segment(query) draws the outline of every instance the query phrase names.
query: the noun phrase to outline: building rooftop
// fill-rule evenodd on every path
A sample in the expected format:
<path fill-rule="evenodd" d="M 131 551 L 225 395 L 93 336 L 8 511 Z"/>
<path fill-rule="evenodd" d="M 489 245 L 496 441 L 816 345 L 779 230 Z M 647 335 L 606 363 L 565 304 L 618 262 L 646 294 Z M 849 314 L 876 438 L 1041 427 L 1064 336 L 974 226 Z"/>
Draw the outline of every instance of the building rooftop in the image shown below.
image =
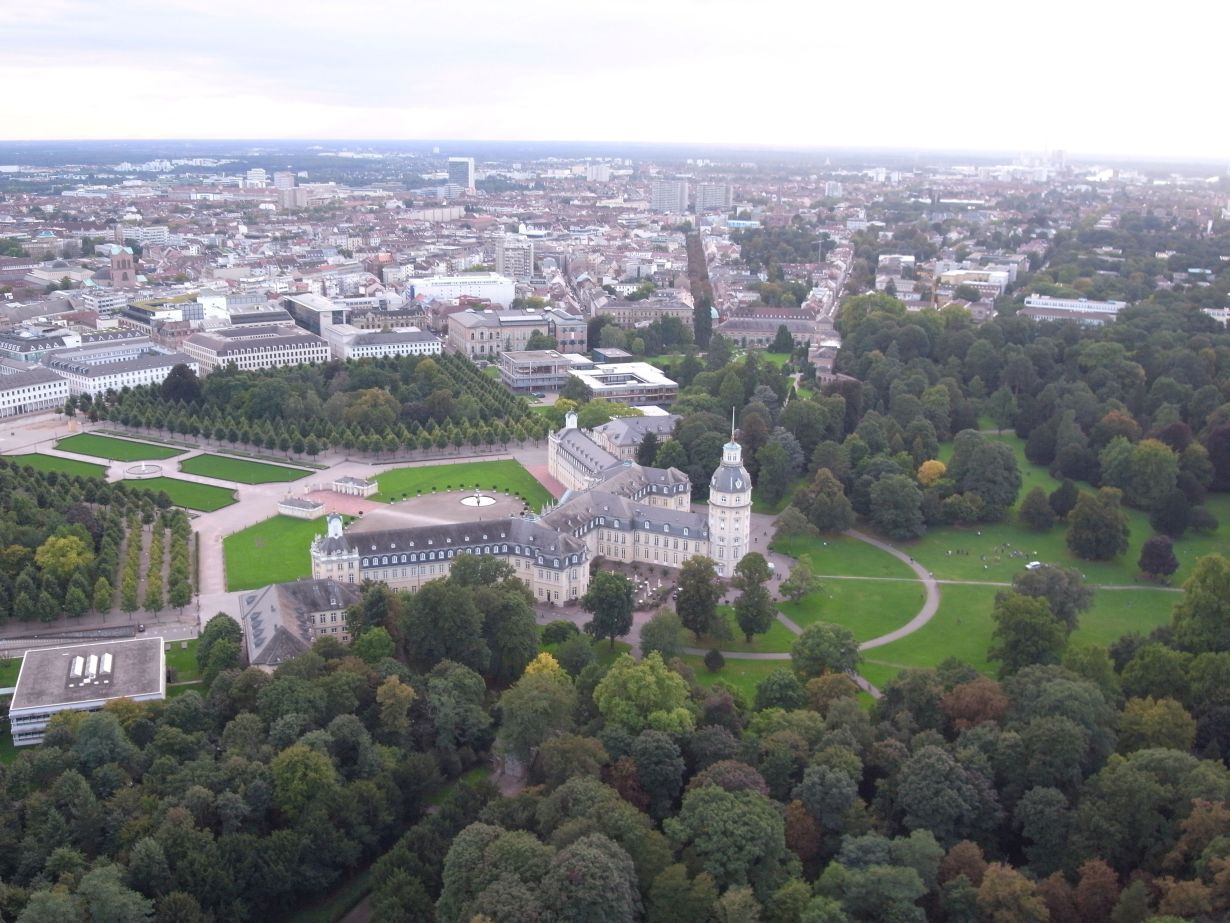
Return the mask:
<path fill-rule="evenodd" d="M 10 710 L 15 711 L 89 702 L 97 700 L 165 693 L 165 665 L 164 642 L 161 636 L 103 641 L 28 651 L 24 656 Z M 92 656 L 95 673 L 89 674 Z M 109 665 L 109 673 L 102 668 Z"/>

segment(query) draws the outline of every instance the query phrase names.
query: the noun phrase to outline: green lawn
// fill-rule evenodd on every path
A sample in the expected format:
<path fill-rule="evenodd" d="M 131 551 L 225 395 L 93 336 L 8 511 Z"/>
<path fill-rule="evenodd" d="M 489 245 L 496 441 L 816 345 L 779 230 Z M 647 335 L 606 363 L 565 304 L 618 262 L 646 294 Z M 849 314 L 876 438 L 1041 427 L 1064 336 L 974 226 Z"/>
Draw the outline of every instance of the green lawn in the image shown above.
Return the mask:
<path fill-rule="evenodd" d="M 771 550 L 796 558 L 809 554 L 813 569 L 818 575 L 832 574 L 853 576 L 890 577 L 913 579 L 914 573 L 907 564 L 894 556 L 868 543 L 842 535 L 821 537 L 791 536 L 774 540 L 770 546 Z"/>
<path fill-rule="evenodd" d="M 430 494 L 432 490 L 469 489 L 479 486 L 485 491 L 507 491 L 522 497 L 532 509 L 539 510 L 552 499 L 550 493 L 518 462 L 511 460 L 499 460 L 448 465 L 435 465 L 394 469 L 386 471 L 376 477 L 380 489 L 373 499 L 388 502 L 420 494 Z"/>
<path fill-rule="evenodd" d="M 890 644 L 864 652 L 860 673 L 875 685 L 881 687 L 900 671 L 910 667 L 933 667 L 949 657 L 955 657 L 983 672 L 992 672 L 985 657 L 993 629 L 990 614 L 997 588 L 976 586 L 942 586 L 941 591 L 941 604 L 934 618 L 917 632 Z"/>
<path fill-rule="evenodd" d="M 176 683 L 196 681 L 201 677 L 196 658 L 196 649 L 199 639 L 192 639 L 187 641 L 173 640 L 164 642 L 168 648 L 166 655 L 166 664 L 168 668 L 176 670 Z M 188 644 L 186 648 L 181 647 L 184 643 Z"/>
<path fill-rule="evenodd" d="M 811 594 L 797 603 L 785 602 L 779 604 L 780 610 L 802 627 L 821 621 L 846 626 L 861 643 L 901 627 L 916 615 L 925 601 L 925 590 L 919 581 L 828 579 L 819 593 Z"/>
<path fill-rule="evenodd" d="M 75 435 L 59 440 L 55 448 L 69 452 L 124 462 L 144 460 L 161 460 L 183 454 L 184 449 L 94 434 L 85 433 Z"/>
<path fill-rule="evenodd" d="M 287 582 L 311 575 L 310 543 L 315 536 L 324 533 L 326 526 L 324 520 L 306 520 L 279 515 L 225 537 L 223 544 L 227 591 L 235 591 L 260 588 L 271 583 Z"/>
<path fill-rule="evenodd" d="M 18 456 L 11 456 L 14 463 L 30 467 L 42 472 L 55 472 L 77 476 L 104 478 L 107 470 L 106 466 L 77 460 L 37 453 Z"/>
<path fill-rule="evenodd" d="M 247 484 L 258 484 L 296 481 L 312 473 L 304 469 L 296 468 L 211 454 L 202 454 L 180 462 L 180 470 L 186 473 Z"/>
<path fill-rule="evenodd" d="M 708 688 L 718 681 L 722 680 L 741 690 L 750 702 L 754 702 L 756 686 L 773 671 L 781 668 L 790 669 L 790 662 L 786 660 L 773 661 L 757 660 L 740 660 L 728 658 L 723 669 L 716 673 L 712 673 L 705 667 L 702 656 L 684 655 L 681 659 L 694 670 L 697 682 L 700 686 Z"/>
<path fill-rule="evenodd" d="M 1080 614 L 1078 630 L 1070 637 L 1073 643 L 1091 643 L 1107 646 L 1129 632 L 1137 631 L 1146 635 L 1158 626 L 1170 623 L 1173 608 L 1182 598 L 1181 594 L 1143 588 L 1139 590 L 1096 590 L 1092 609 Z"/>
<path fill-rule="evenodd" d="M 9 764 L 15 761 L 20 751 L 13 742 L 11 734 L 11 728 L 7 720 L 0 724 L 0 764 Z"/>
<path fill-rule="evenodd" d="M 166 492 L 170 497 L 173 504 L 190 509 L 205 512 L 211 512 L 236 502 L 235 491 L 226 488 L 202 484 L 171 477 L 158 477 L 146 479 L 130 479 L 123 482 L 129 488 L 154 492 Z"/>
<path fill-rule="evenodd" d="M 1094 584 L 1129 585 L 1137 582 L 1137 562 L 1144 542 L 1152 533 L 1146 512 L 1125 508 L 1130 523 L 1130 546 L 1126 553 L 1111 562 L 1093 562 L 1080 560 L 1068 550 L 1065 541 L 1065 528 L 1058 524 L 1044 534 L 1026 530 L 1012 515 L 1006 522 L 970 527 L 938 527 L 930 529 L 922 539 L 899 545 L 940 578 L 955 579 L 1007 581 L 1032 559 L 1077 568 Z M 1227 531 L 1230 527 L 1230 495 L 1219 494 L 1209 496 L 1206 507 L 1225 525 L 1213 535 L 1200 535 L 1190 532 L 1174 545 L 1181 566 L 1174 579 L 1176 586 L 1188 576 L 1200 556 L 1225 550 Z M 1036 485 L 1051 493 L 1059 484 L 1044 467 L 1029 463 L 1023 455 L 1023 441 L 1009 431 L 1002 435 L 984 434 L 987 438 L 1003 442 L 1014 449 L 1023 477 L 1019 501 Z M 948 443 L 941 447 L 941 461 L 951 457 L 952 446 Z M 1080 485 L 1083 490 L 1092 490 L 1088 485 Z"/>
<path fill-rule="evenodd" d="M 194 691 L 204 697 L 207 691 L 204 682 L 192 682 L 167 687 L 167 698 L 169 699 L 177 697 L 190 691 Z"/>
<path fill-rule="evenodd" d="M 22 662 L 22 657 L 16 657 L 0 660 L 0 688 L 10 688 L 16 685 Z"/>
<path fill-rule="evenodd" d="M 703 635 L 698 641 L 689 635 L 688 646 L 697 647 L 706 649 L 715 648 L 725 651 L 773 652 L 788 652 L 796 637 L 785 625 L 775 619 L 767 632 L 755 636 L 750 644 L 745 641 L 743 633 L 738 626 L 733 606 L 718 606 L 718 613 L 727 621 L 729 637 L 725 640 L 717 640 Z"/>
<path fill-rule="evenodd" d="M 769 352 L 765 351 L 758 354 L 758 358 L 765 363 L 775 367 L 780 368 L 789 362 L 791 358 L 790 353 L 783 353 Z"/>

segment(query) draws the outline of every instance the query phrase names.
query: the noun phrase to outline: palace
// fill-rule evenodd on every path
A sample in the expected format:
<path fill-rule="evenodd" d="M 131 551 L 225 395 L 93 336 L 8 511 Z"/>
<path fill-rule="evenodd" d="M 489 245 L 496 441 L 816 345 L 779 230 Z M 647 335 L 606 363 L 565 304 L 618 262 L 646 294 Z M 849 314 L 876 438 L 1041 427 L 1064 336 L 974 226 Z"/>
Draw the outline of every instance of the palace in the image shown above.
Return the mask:
<path fill-rule="evenodd" d="M 688 558 L 699 555 L 714 559 L 720 576 L 728 579 L 750 545 L 751 480 L 742 463 L 742 449 L 732 436 L 711 479 L 708 511 L 692 510 L 690 480 L 682 470 L 645 467 L 614 456 L 578 427 L 575 413 L 567 414 L 565 428 L 549 436 L 549 472 L 568 489 L 561 498 L 538 514 L 488 521 L 451 523 L 369 531 L 343 530 L 341 517 L 329 516 L 327 533 L 312 542 L 312 578 L 357 583 L 371 579 L 414 592 L 427 581 L 445 577 L 458 554 L 493 554 L 506 558 L 537 600 L 563 603 L 581 598 L 588 589 L 591 562 L 595 557 L 679 568 Z"/>

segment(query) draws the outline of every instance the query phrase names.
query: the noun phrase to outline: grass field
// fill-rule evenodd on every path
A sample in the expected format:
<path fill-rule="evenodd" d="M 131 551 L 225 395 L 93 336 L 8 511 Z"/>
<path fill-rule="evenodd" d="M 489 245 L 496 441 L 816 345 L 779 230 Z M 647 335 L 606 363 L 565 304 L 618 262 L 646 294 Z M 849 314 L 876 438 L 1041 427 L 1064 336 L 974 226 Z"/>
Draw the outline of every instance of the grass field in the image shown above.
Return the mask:
<path fill-rule="evenodd" d="M 201 677 L 196 658 L 196 649 L 199 639 L 193 639 L 185 642 L 176 640 L 167 641 L 166 664 L 168 668 L 176 671 L 176 682 L 181 683 L 195 681 Z M 186 642 L 187 648 L 182 647 Z"/>
<path fill-rule="evenodd" d="M 203 697 L 206 695 L 207 690 L 204 683 L 199 681 L 167 686 L 166 694 L 168 699 L 177 697 L 191 691 L 196 692 Z"/>
<path fill-rule="evenodd" d="M 1152 533 L 1146 512 L 1124 508 L 1130 523 L 1130 546 L 1126 553 L 1111 562 L 1082 561 L 1069 551 L 1065 543 L 1065 529 L 1060 523 L 1043 534 L 1025 529 L 1012 515 L 1005 522 L 972 527 L 941 527 L 930 529 L 922 539 L 899 545 L 940 578 L 1007 581 L 1032 559 L 1077 568 L 1094 584 L 1129 585 L 1136 582 L 1138 561 L 1143 543 Z M 1174 545 L 1181 567 L 1174 577 L 1176 586 L 1188 576 L 1200 556 L 1225 550 L 1230 522 L 1230 494 L 1211 495 L 1205 506 L 1224 524 L 1221 530 L 1211 535 L 1200 535 L 1190 532 Z M 1044 467 L 1030 463 L 1024 458 L 1022 440 L 1010 432 L 1001 435 L 984 434 L 987 438 L 1008 444 L 1017 456 L 1023 478 L 1019 501 L 1036 485 L 1051 493 L 1059 484 Z M 950 442 L 941 448 L 941 461 L 950 458 L 952 448 Z M 1083 490 L 1092 490 L 1088 485 L 1080 485 Z"/>
<path fill-rule="evenodd" d="M 914 573 L 907 564 L 894 556 L 868 543 L 842 535 L 832 536 L 815 537 L 795 536 L 775 540 L 770 544 L 771 550 L 796 558 L 809 554 L 814 572 L 819 575 L 832 574 L 849 576 L 914 578 Z"/>
<path fill-rule="evenodd" d="M 789 362 L 791 357 L 789 353 L 783 353 L 769 352 L 765 351 L 758 354 L 758 359 L 769 365 L 780 368 Z"/>
<path fill-rule="evenodd" d="M 700 686 L 709 688 L 720 679 L 743 692 L 749 702 L 754 702 L 756 686 L 773 671 L 781 668 L 790 669 L 790 662 L 786 660 L 775 661 L 727 659 L 724 668 L 716 673 L 712 673 L 705 667 L 702 656 L 684 655 L 681 659 L 694 670 L 697 682 Z"/>
<path fill-rule="evenodd" d="M 248 484 L 258 484 L 295 481 L 307 476 L 312 472 L 302 469 L 211 454 L 202 454 L 181 462 L 179 467 L 181 471 L 191 474 Z"/>
<path fill-rule="evenodd" d="M 56 444 L 56 448 L 64 451 L 118 461 L 161 460 L 183 454 L 184 449 L 94 434 L 85 433 L 75 435 L 59 440 Z"/>
<path fill-rule="evenodd" d="M 272 583 L 291 581 L 311 575 L 310 543 L 315 536 L 324 532 L 326 527 L 325 519 L 305 520 L 279 515 L 263 521 L 226 537 L 223 541 L 227 591 L 234 591 L 259 588 Z"/>
<path fill-rule="evenodd" d="M 479 486 L 485 491 L 508 491 L 522 497 L 532 509 L 538 510 L 552 499 L 548 491 L 518 462 L 511 460 L 499 460 L 449 465 L 437 465 L 392 469 L 376 476 L 380 490 L 373 498 L 378 501 L 389 502 L 423 493 L 428 495 L 432 490 L 469 489 Z"/>
<path fill-rule="evenodd" d="M 42 472 L 55 472 L 77 476 L 105 478 L 106 472 L 106 466 L 77 460 L 37 453 L 18 456 L 10 456 L 14 463 L 31 467 Z"/>
<path fill-rule="evenodd" d="M 718 640 L 703 636 L 698 640 L 689 637 L 688 646 L 697 647 L 706 649 L 715 648 L 725 651 L 773 652 L 788 652 L 796 636 L 784 625 L 775 619 L 767 632 L 755 636 L 750 644 L 745 641 L 744 636 L 738 625 L 733 606 L 718 606 L 718 614 L 725 619 L 728 626 L 728 640 Z"/>
<path fill-rule="evenodd" d="M 0 660 L 0 688 L 10 688 L 16 685 L 17 680 L 22 662 L 22 658 L 17 657 Z"/>
<path fill-rule="evenodd" d="M 234 491 L 226 488 L 202 484 L 169 477 L 157 477 L 156 478 L 125 480 L 124 484 L 133 489 L 167 493 L 175 505 L 203 512 L 211 512 L 236 502 Z"/>
<path fill-rule="evenodd" d="M 850 629 L 858 641 L 866 641 L 901 627 L 917 614 L 925 600 L 925 590 L 919 581 L 828 579 L 819 593 L 811 594 L 797 603 L 783 602 L 778 605 L 781 611 L 802 627 L 821 621 L 841 625 Z"/>

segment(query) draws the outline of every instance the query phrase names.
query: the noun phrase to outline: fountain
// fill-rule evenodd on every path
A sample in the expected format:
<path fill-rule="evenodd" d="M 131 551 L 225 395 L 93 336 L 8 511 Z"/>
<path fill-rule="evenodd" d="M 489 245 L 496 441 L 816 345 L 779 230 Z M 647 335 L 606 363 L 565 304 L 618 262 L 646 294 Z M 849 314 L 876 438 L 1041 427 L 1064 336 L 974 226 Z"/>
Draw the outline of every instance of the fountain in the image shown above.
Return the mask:
<path fill-rule="evenodd" d="M 464 505 L 472 507 L 485 507 L 496 503 L 496 498 L 490 496 L 484 495 L 479 487 L 476 487 L 472 496 L 463 497 L 460 502 Z"/>
<path fill-rule="evenodd" d="M 161 476 L 163 466 L 149 462 L 142 462 L 128 467 L 125 471 L 125 477 L 129 479 L 145 479 Z"/>

